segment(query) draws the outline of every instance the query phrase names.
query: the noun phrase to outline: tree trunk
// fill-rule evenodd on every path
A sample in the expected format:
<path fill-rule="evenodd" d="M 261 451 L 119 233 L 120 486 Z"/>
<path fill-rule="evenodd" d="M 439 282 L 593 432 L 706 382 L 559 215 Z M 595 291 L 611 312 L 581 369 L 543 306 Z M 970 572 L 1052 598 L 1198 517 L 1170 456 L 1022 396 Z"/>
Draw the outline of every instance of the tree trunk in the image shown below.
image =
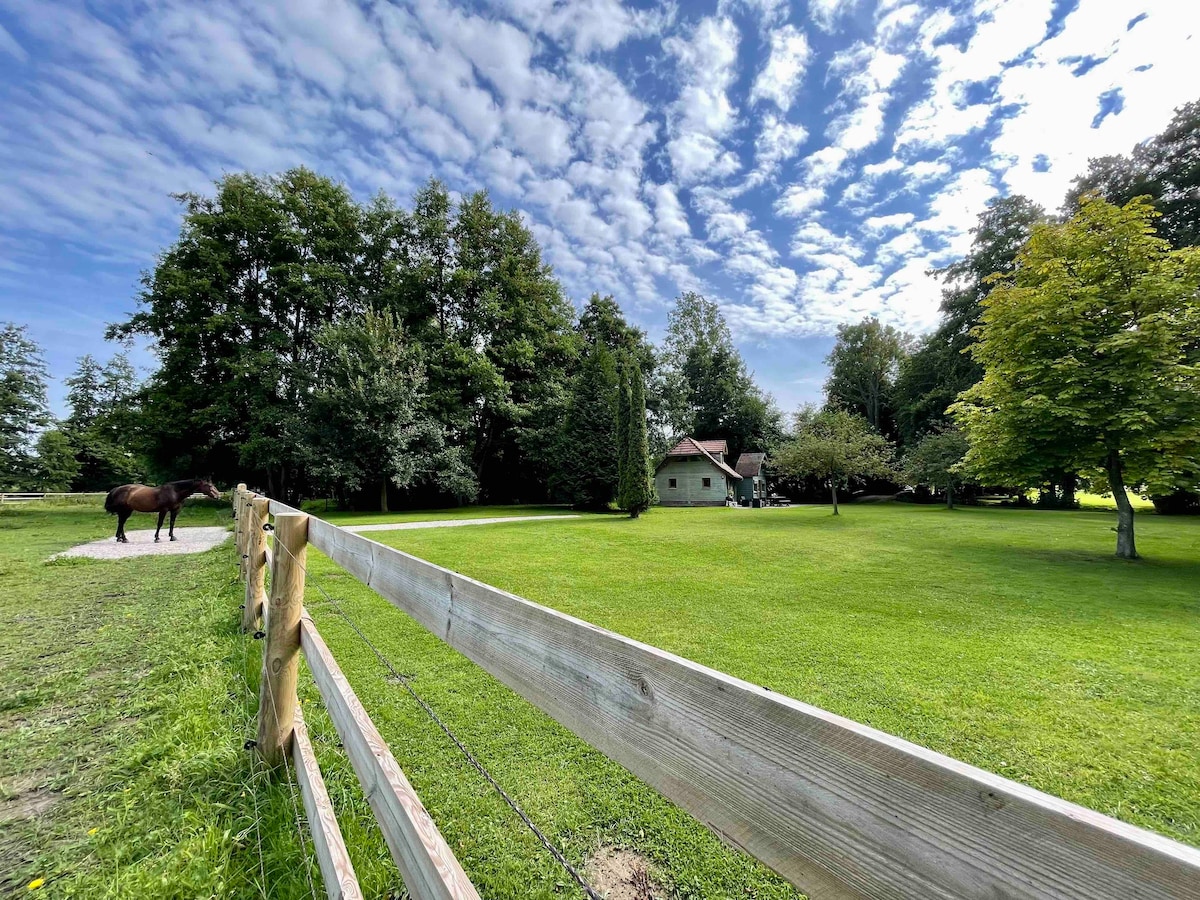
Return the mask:
<path fill-rule="evenodd" d="M 388 504 L 388 484 L 387 479 L 384 479 L 381 484 L 380 499 L 380 511 L 385 513 L 389 511 Z"/>
<path fill-rule="evenodd" d="M 1123 478 L 1122 463 L 1119 452 L 1115 449 L 1110 451 L 1105 464 L 1110 488 L 1116 501 L 1118 522 L 1117 531 L 1117 557 L 1125 559 L 1138 559 L 1135 544 L 1133 509 L 1126 492 Z"/>
<path fill-rule="evenodd" d="M 836 483 L 831 483 L 831 489 L 833 508 L 833 515 L 835 516 L 839 515 Z"/>
<path fill-rule="evenodd" d="M 1076 499 L 1075 495 L 1077 480 L 1077 476 L 1073 474 L 1068 474 L 1063 477 L 1061 484 L 1062 485 L 1061 504 L 1063 508 L 1074 509 L 1076 505 Z"/>
<path fill-rule="evenodd" d="M 639 517 L 640 511 L 636 508 L 632 508 L 629 514 L 631 519 L 635 519 Z"/>
<path fill-rule="evenodd" d="M 954 505 L 953 486 L 949 484 L 946 487 L 946 503 L 947 509 L 954 509 Z"/>

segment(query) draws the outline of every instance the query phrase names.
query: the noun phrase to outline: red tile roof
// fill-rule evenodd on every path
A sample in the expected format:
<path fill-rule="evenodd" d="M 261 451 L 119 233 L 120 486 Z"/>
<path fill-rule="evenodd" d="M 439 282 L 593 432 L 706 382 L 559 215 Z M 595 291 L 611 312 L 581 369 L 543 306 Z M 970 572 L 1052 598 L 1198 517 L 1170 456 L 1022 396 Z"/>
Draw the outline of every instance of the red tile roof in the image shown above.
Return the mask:
<path fill-rule="evenodd" d="M 725 454 L 727 446 L 726 441 L 698 441 L 689 437 L 684 437 L 669 452 L 656 469 L 660 468 L 673 457 L 684 457 L 700 455 L 734 481 L 740 481 L 742 477 L 719 458 L 712 453 Z"/>

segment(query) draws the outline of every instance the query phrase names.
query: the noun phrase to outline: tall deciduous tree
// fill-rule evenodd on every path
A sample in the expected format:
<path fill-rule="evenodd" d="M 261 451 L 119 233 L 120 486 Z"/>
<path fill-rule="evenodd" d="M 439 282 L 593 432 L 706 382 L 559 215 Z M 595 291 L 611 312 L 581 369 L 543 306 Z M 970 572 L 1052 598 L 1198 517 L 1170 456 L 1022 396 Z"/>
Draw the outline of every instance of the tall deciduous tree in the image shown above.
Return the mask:
<path fill-rule="evenodd" d="M 770 397 L 764 394 L 755 383 L 733 343 L 731 334 L 717 304 L 693 292 L 685 292 L 678 299 L 668 318 L 667 333 L 663 348 L 661 380 L 663 399 L 660 427 L 671 440 L 686 435 L 702 439 L 726 439 L 732 456 L 747 450 L 769 450 L 778 442 L 781 431 L 779 413 Z"/>
<path fill-rule="evenodd" d="M 944 490 L 947 508 L 954 509 L 954 491 L 968 479 L 961 467 L 969 447 L 966 436 L 955 427 L 924 435 L 906 455 L 903 464 L 903 476 L 908 482 Z"/>
<path fill-rule="evenodd" d="M 841 408 L 829 407 L 819 411 L 807 406 L 796 413 L 795 420 L 795 435 L 775 454 L 774 467 L 788 476 L 819 479 L 830 489 L 834 515 L 838 515 L 838 489 L 847 487 L 852 481 L 893 475 L 891 444 L 861 417 Z"/>
<path fill-rule="evenodd" d="M 948 410 L 960 393 L 975 384 L 982 375 L 982 368 L 967 351 L 976 339 L 974 333 L 982 313 L 982 303 L 995 284 L 992 276 L 1012 274 L 1018 253 L 1036 225 L 1047 218 L 1043 208 L 1019 194 L 992 200 L 976 222 L 971 249 L 961 260 L 933 273 L 945 282 L 941 302 L 942 320 L 937 329 L 919 341 L 911 353 L 901 359 L 893 397 L 898 435 L 903 443 L 912 444 L 925 432 L 938 429 L 949 421 Z"/>
<path fill-rule="evenodd" d="M 420 483 L 432 484 L 447 494 L 464 500 L 475 496 L 475 483 L 459 448 L 446 448 L 442 427 L 423 410 L 425 376 L 418 349 L 409 343 L 401 325 L 391 313 L 367 312 L 361 319 L 324 328 L 317 335 L 319 379 L 314 394 L 306 449 L 314 478 L 340 495 L 369 488 L 377 490 L 382 510 L 388 510 L 388 485 L 404 489 Z"/>
<path fill-rule="evenodd" d="M 623 422 L 621 430 L 623 445 L 620 449 L 622 462 L 618 495 L 618 506 L 627 511 L 632 518 L 637 518 L 641 513 L 649 508 L 655 496 L 651 480 L 647 432 L 647 422 L 642 370 L 631 357 L 624 357 L 621 376 L 619 412 Z"/>
<path fill-rule="evenodd" d="M 987 481 L 1036 485 L 1054 472 L 1104 471 L 1118 508 L 1117 556 L 1136 558 L 1133 512 L 1126 493 L 1127 485 L 1196 483 L 1200 458 L 1200 249 L 1174 250 L 1153 232 L 1153 206 L 1139 198 L 1120 208 L 1098 198 L 1084 198 L 1079 212 L 1066 224 L 1038 226 L 1019 256 L 1017 270 L 984 300 L 983 323 L 973 352 L 985 374 L 954 409 L 971 441 L 966 465 Z"/>
<path fill-rule="evenodd" d="M 29 486 L 35 490 L 50 492 L 63 492 L 72 490 L 73 484 L 79 473 L 80 466 L 76 458 L 76 450 L 67 434 L 61 428 L 54 428 L 43 432 L 39 437 L 36 446 L 36 456 L 34 461 L 32 482 Z"/>
<path fill-rule="evenodd" d="M 869 317 L 859 323 L 839 326 L 835 345 L 826 361 L 831 368 L 825 386 L 827 401 L 861 415 L 872 427 L 881 432 L 890 430 L 892 415 L 891 405 L 895 381 L 909 338 L 894 327 L 881 324 L 877 318 Z"/>
<path fill-rule="evenodd" d="M 28 336 L 27 327 L 5 322 L 0 328 L 0 488 L 27 488 L 34 477 L 35 457 L 33 446 L 37 433 L 52 421 L 46 402 L 46 370 L 40 347 Z"/>

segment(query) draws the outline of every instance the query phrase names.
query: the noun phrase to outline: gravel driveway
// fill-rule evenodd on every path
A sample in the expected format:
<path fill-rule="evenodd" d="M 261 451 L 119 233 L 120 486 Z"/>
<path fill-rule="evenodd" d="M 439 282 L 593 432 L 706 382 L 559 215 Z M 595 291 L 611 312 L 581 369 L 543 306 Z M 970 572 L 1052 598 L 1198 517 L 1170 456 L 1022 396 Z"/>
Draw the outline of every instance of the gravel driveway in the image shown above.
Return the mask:
<path fill-rule="evenodd" d="M 218 546 L 227 540 L 232 532 L 223 527 L 176 527 L 175 532 L 177 540 L 173 542 L 168 540 L 166 527 L 162 530 L 160 543 L 153 543 L 154 529 L 125 531 L 130 543 L 118 543 L 111 537 L 74 547 L 50 557 L 86 557 L 98 559 L 118 559 L 156 555 L 172 555 L 203 552 Z"/>

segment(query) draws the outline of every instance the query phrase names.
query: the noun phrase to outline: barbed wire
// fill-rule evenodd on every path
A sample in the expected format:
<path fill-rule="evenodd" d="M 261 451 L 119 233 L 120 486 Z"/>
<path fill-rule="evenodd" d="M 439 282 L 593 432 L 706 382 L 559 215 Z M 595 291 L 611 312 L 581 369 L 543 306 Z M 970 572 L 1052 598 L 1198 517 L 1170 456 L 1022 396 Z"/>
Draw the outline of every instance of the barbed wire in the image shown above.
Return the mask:
<path fill-rule="evenodd" d="M 489 784 L 520 819 L 552 857 L 571 877 L 591 900 L 603 900 L 602 896 L 592 887 L 578 870 L 546 836 L 515 799 L 504 789 L 490 772 L 455 734 L 436 712 L 412 687 L 409 676 L 401 673 L 375 645 L 335 598 L 322 586 L 320 582 L 281 541 L 276 540 L 273 545 L 278 551 L 281 547 L 306 576 L 306 583 L 310 583 L 322 594 L 333 609 L 350 627 L 373 653 L 382 665 L 452 742 L 466 759 Z"/>

